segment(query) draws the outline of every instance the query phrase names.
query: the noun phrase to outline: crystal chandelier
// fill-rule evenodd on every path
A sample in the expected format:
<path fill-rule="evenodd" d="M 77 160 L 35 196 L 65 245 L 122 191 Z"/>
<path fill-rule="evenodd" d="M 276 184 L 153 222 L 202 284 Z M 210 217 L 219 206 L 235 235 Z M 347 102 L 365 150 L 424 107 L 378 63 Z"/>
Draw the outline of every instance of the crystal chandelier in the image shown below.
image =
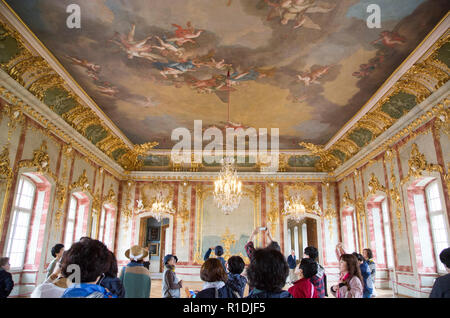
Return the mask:
<path fill-rule="evenodd" d="M 288 217 L 288 219 L 292 219 L 296 221 L 300 221 L 304 218 L 307 211 L 304 200 L 297 194 L 284 202 L 284 206 L 283 215 Z M 320 213 L 320 208 L 317 200 L 313 205 L 309 206 L 308 210 L 311 210 L 311 212 L 318 214 Z"/>
<path fill-rule="evenodd" d="M 164 200 L 162 194 L 162 192 L 159 192 L 156 197 L 149 209 L 146 208 L 143 203 L 142 200 L 138 200 L 137 213 L 139 214 L 148 211 L 151 216 L 155 218 L 158 222 L 160 222 L 162 217 L 169 214 L 175 214 L 175 210 L 173 207 L 173 202 L 170 200 Z"/>
<path fill-rule="evenodd" d="M 222 168 L 219 174 L 219 178 L 214 182 L 215 187 L 214 190 L 214 199 L 218 207 L 227 215 L 229 214 L 238 207 L 241 199 L 242 193 L 241 194 L 242 183 L 238 179 L 236 170 L 234 166 L 234 158 L 230 157 L 226 157 L 222 162 Z"/>

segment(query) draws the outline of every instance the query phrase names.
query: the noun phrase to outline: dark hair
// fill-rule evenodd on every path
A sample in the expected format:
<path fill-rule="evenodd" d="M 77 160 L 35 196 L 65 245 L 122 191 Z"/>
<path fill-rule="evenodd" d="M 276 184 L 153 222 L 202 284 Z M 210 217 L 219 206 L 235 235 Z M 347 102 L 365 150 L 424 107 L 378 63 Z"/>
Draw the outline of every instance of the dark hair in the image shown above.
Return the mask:
<path fill-rule="evenodd" d="M 310 278 L 316 275 L 317 273 L 318 266 L 314 259 L 310 258 L 303 258 L 300 263 L 299 268 L 302 270 L 304 278 Z"/>
<path fill-rule="evenodd" d="M 57 244 L 53 246 L 51 250 L 51 253 L 53 257 L 56 257 L 56 253 L 57 255 L 60 251 L 60 250 L 64 248 L 64 245 L 62 244 Z"/>
<path fill-rule="evenodd" d="M 215 255 L 220 257 L 221 256 L 224 254 L 224 251 L 222 246 L 219 245 L 215 247 L 214 251 Z"/>
<path fill-rule="evenodd" d="M 308 255 L 312 260 L 316 260 L 317 259 L 319 255 L 318 250 L 316 247 L 312 246 L 309 246 L 304 249 L 304 254 Z"/>
<path fill-rule="evenodd" d="M 111 277 L 117 277 L 118 271 L 117 259 L 116 258 L 114 253 L 110 251 L 108 251 L 108 262 L 109 266 L 107 268 L 105 272 L 105 275 Z"/>
<path fill-rule="evenodd" d="M 227 264 L 228 262 L 228 269 L 230 273 L 235 274 L 241 274 L 243 271 L 245 267 L 245 264 L 243 259 L 239 256 L 232 256 L 228 259 Z"/>
<path fill-rule="evenodd" d="M 347 268 L 349 275 L 349 276 L 346 282 L 349 282 L 354 276 L 358 277 L 363 285 L 364 287 L 364 284 L 360 269 L 360 266 L 359 266 L 357 257 L 351 254 L 344 254 L 339 258 L 347 264 Z"/>
<path fill-rule="evenodd" d="M 278 242 L 274 241 L 272 241 L 267 247 L 267 248 L 272 249 L 274 249 L 280 252 L 281 252 L 281 248 Z"/>
<path fill-rule="evenodd" d="M 250 264 L 247 270 L 247 275 L 249 280 L 249 284 L 252 288 L 256 288 L 260 290 L 271 292 L 277 292 L 281 291 L 285 284 L 289 273 L 289 268 L 285 258 L 280 252 L 272 248 L 265 248 L 263 249 L 256 249 Z"/>
<path fill-rule="evenodd" d="M 95 282 L 97 278 L 107 271 L 109 266 L 108 259 L 109 261 L 109 251 L 103 243 L 97 240 L 90 239 L 74 243 L 68 251 L 64 253 L 61 262 L 61 271 L 64 277 L 67 277 L 74 272 L 68 270 L 68 266 L 72 264 L 78 265 L 80 269 L 80 283 Z"/>
<path fill-rule="evenodd" d="M 370 248 L 366 248 L 362 251 L 366 251 L 369 259 L 372 259 L 373 257 L 373 253 L 371 249 Z"/>
<path fill-rule="evenodd" d="M 212 282 L 221 281 L 226 282 L 227 280 L 227 275 L 220 260 L 219 260 L 215 258 L 208 258 L 203 264 L 200 271 L 200 277 L 203 281 L 208 282 Z"/>
<path fill-rule="evenodd" d="M 81 242 L 85 240 L 92 240 L 92 238 L 85 236 L 83 238 L 82 236 L 79 240 L 79 242 Z"/>
<path fill-rule="evenodd" d="M 445 248 L 447 249 L 442 250 L 440 254 L 439 253 L 439 257 L 442 263 L 448 268 L 450 268 L 450 248 Z"/>
<path fill-rule="evenodd" d="M 365 260 L 362 254 L 361 254 L 354 252 L 351 254 L 354 255 L 357 259 L 359 262 L 364 262 Z"/>
<path fill-rule="evenodd" d="M 0 260 L 0 267 L 2 267 L 6 265 L 7 264 L 8 264 L 10 258 L 8 257 L 1 257 Z"/>

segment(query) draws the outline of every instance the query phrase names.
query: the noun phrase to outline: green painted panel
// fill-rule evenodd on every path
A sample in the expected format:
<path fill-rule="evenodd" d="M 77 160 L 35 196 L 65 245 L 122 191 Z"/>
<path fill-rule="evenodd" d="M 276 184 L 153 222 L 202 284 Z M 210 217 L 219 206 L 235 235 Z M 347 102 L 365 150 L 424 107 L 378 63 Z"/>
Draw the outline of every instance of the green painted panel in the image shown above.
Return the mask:
<path fill-rule="evenodd" d="M 415 106 L 417 105 L 417 101 L 415 96 L 404 92 L 400 92 L 392 96 L 389 101 L 383 104 L 381 110 L 386 113 L 391 117 L 395 119 L 399 119 L 401 117 Z"/>
<path fill-rule="evenodd" d="M 437 53 L 436 58 L 442 62 L 447 65 L 448 68 L 450 68 L 450 42 L 446 42 L 436 53 Z"/>
<path fill-rule="evenodd" d="M 7 31 L 0 26 L 0 63 L 6 63 L 8 62 L 19 53 L 19 50 L 17 40 L 12 37 L 8 35 L 5 35 Z"/>
<path fill-rule="evenodd" d="M 245 159 L 240 156 L 239 157 L 244 162 L 238 162 L 238 156 L 233 157 L 235 158 L 236 166 L 239 167 L 254 167 L 256 164 L 256 160 L 255 158 L 252 163 L 250 160 L 250 156 L 245 156 Z M 216 162 L 210 163 L 205 162 L 205 157 L 210 157 L 208 156 L 204 156 L 203 159 L 203 165 L 206 167 L 220 167 L 221 165 L 221 163 L 220 162 Z"/>
<path fill-rule="evenodd" d="M 144 166 L 168 166 L 170 161 L 170 160 L 169 156 L 164 155 L 152 155 L 145 157 L 143 161 L 144 162 Z"/>
<path fill-rule="evenodd" d="M 356 143 L 359 147 L 362 147 L 366 145 L 372 140 L 373 136 L 372 132 L 369 130 L 365 128 L 360 128 L 356 129 L 350 133 L 349 138 L 350 139 Z"/>
<path fill-rule="evenodd" d="M 53 111 L 59 115 L 61 115 L 75 107 L 78 104 L 74 98 L 70 97 L 67 91 L 60 87 L 53 87 L 46 90 L 44 94 L 44 103 L 50 107 Z"/>
<path fill-rule="evenodd" d="M 296 156 L 290 156 L 288 162 L 289 166 L 294 167 L 314 167 L 316 163 L 320 160 L 320 157 L 318 156 L 298 155 L 294 155 Z"/>
<path fill-rule="evenodd" d="M 334 149 L 336 150 L 332 150 L 331 153 L 338 158 L 343 162 L 346 160 L 346 155 L 341 151 Z"/>
<path fill-rule="evenodd" d="M 126 153 L 126 149 L 122 148 L 119 148 L 112 152 L 112 158 L 113 156 L 114 160 L 118 160 L 122 155 Z"/>
<path fill-rule="evenodd" d="M 106 130 L 104 130 L 102 126 L 94 124 L 86 128 L 85 133 L 86 138 L 90 140 L 93 144 L 97 144 L 97 143 L 105 138 L 106 138 L 107 134 Z"/>

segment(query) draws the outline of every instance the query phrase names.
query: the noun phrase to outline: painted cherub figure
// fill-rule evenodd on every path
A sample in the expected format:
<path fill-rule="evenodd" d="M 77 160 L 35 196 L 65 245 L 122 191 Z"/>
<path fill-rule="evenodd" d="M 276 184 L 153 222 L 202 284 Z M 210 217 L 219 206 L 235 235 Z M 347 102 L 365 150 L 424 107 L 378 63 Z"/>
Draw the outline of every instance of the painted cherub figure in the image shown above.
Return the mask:
<path fill-rule="evenodd" d="M 312 19 L 305 14 L 312 13 L 327 13 L 333 10 L 336 7 L 323 4 L 316 4 L 316 0 L 281 0 L 277 3 L 272 2 L 269 0 L 264 0 L 268 5 L 272 7 L 272 8 L 268 15 L 267 20 L 270 20 L 277 16 L 281 16 L 281 24 L 286 25 L 292 20 L 296 22 L 293 27 L 294 29 L 302 27 L 321 30 L 320 26 L 311 20 Z"/>
<path fill-rule="evenodd" d="M 134 40 L 135 30 L 135 25 L 133 24 L 131 29 L 127 36 L 124 35 L 117 32 L 115 34 L 115 38 L 111 39 L 110 41 L 118 45 L 126 52 L 129 59 L 133 59 L 133 57 L 138 57 L 147 59 L 151 61 L 165 61 L 166 59 L 157 54 L 151 53 L 152 49 L 152 45 L 147 43 L 153 36 L 149 36 L 142 40 L 138 41 Z"/>

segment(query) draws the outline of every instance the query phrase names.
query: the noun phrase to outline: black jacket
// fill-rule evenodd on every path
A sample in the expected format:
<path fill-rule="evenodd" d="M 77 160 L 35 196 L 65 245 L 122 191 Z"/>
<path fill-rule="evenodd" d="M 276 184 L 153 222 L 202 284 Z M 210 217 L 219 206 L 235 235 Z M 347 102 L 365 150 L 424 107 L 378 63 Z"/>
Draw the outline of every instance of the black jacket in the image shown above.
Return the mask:
<path fill-rule="evenodd" d="M 125 296 L 125 289 L 120 279 L 116 277 L 113 277 L 107 276 L 103 278 L 97 283 L 101 286 L 107 289 L 113 294 L 117 296 L 119 298 L 124 298 Z"/>
<path fill-rule="evenodd" d="M 226 286 L 230 287 L 231 289 L 239 294 L 240 298 L 243 298 L 244 291 L 247 283 L 247 279 L 243 276 L 239 274 L 236 274 L 228 273 L 228 279 L 226 283 Z"/>
<path fill-rule="evenodd" d="M 293 297 L 289 292 L 284 290 L 280 292 L 271 292 L 265 291 L 255 292 L 255 290 L 251 290 L 253 291 L 245 298 L 293 298 Z"/>
<path fill-rule="evenodd" d="M 433 286 L 430 296 L 430 298 L 450 298 L 450 274 L 448 274 L 437 278 Z"/>
<path fill-rule="evenodd" d="M 216 289 L 214 288 L 208 288 L 201 291 L 196 294 L 196 298 L 233 298 L 237 298 L 234 294 L 230 287 L 226 286 L 223 287 L 217 290 L 218 292 L 216 297 Z"/>
<path fill-rule="evenodd" d="M 0 298 L 7 298 L 10 294 L 14 286 L 14 281 L 13 283 L 12 275 L 8 272 L 2 269 L 0 269 Z"/>

